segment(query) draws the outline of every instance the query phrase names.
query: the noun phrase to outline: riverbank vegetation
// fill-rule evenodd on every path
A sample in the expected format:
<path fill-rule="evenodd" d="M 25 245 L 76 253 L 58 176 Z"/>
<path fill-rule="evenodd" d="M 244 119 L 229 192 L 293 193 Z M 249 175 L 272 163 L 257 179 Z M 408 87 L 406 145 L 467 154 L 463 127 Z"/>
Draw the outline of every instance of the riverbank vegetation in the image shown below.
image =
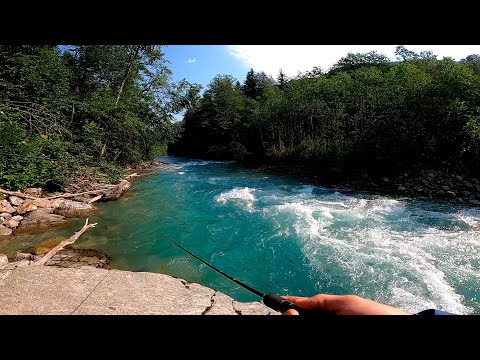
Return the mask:
<path fill-rule="evenodd" d="M 333 168 L 346 173 L 396 175 L 415 168 L 439 169 L 448 172 L 458 172 L 475 176 L 480 175 L 480 55 L 472 55 L 458 61 L 448 58 L 438 59 L 431 51 L 415 53 L 400 45 L 396 50 L 396 62 L 377 52 L 362 54 L 350 53 L 340 60 L 327 72 L 318 68 L 289 79 L 281 71 L 277 79 L 251 70 L 242 84 L 231 76 L 219 75 L 214 78 L 202 96 L 194 96 L 184 119 L 181 139 L 169 147 L 172 154 L 219 159 L 236 159 L 267 163 L 302 165 L 311 171 L 320 173 Z"/>
<path fill-rule="evenodd" d="M 74 174 L 114 182 L 120 178 L 124 166 L 152 160 L 157 156 L 165 153 L 167 145 L 177 137 L 179 128 L 173 121 L 173 114 L 182 110 L 190 103 L 189 98 L 197 94 L 200 88 L 185 81 L 174 83 L 170 81 L 171 73 L 160 46 L 131 45 L 23 46 L 0 45 L 0 187 L 13 190 L 36 186 L 44 186 L 47 179 L 56 184 L 66 184 Z"/>

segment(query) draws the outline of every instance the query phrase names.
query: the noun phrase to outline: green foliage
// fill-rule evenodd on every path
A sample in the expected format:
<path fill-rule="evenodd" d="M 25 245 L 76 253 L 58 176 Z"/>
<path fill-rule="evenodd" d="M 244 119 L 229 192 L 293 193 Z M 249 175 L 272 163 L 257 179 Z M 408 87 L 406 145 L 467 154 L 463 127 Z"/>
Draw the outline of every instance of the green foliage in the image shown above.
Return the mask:
<path fill-rule="evenodd" d="M 28 186 L 41 186 L 48 179 L 66 182 L 71 175 L 78 173 L 86 176 L 116 179 L 121 175 L 121 166 L 153 159 L 160 154 L 164 154 L 167 144 L 177 138 L 181 128 L 172 122 L 173 113 L 198 106 L 200 86 L 190 84 L 184 80 L 177 83 L 170 83 L 171 72 L 166 65 L 161 46 L 141 45 L 85 45 L 65 47 L 49 46 L 18 46 L 0 45 L 0 150 L 11 155 L 1 155 L 0 186 L 13 189 Z"/>
<path fill-rule="evenodd" d="M 197 107 L 186 114 L 182 139 L 169 148 L 175 153 L 197 156 L 236 158 L 228 144 L 235 142 L 245 149 L 237 151 L 251 158 L 285 160 L 307 164 L 320 171 L 325 165 L 364 171 L 396 171 L 421 164 L 480 174 L 480 63 L 478 56 L 472 55 L 457 63 L 448 57 L 440 60 L 431 52 L 415 53 L 401 46 L 395 51 L 400 62 L 391 62 L 384 55 L 373 52 L 365 54 L 347 54 L 326 74 L 318 68 L 290 80 L 281 71 L 276 84 L 266 82 L 260 93 L 254 93 L 259 75 L 249 70 L 241 92 L 236 90 L 235 80 L 227 76 L 217 76 L 212 82 Z"/>

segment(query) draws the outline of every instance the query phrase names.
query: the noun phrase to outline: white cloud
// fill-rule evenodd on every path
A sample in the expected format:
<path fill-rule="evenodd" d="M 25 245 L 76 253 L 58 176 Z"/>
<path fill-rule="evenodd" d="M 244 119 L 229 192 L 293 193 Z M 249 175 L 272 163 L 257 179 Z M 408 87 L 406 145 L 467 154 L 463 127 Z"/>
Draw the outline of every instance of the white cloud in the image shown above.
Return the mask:
<path fill-rule="evenodd" d="M 187 61 L 186 59 L 186 63 L 195 63 L 196 62 L 196 58 L 194 57 L 193 58 L 189 58 Z"/>
<path fill-rule="evenodd" d="M 265 71 L 266 73 L 276 77 L 281 67 L 286 76 L 295 76 L 299 71 L 304 72 L 310 70 L 315 66 L 319 66 L 326 71 L 335 63 L 349 52 L 357 53 L 365 53 L 374 50 L 384 54 L 394 60 L 395 56 L 394 54 L 396 45 L 228 45 L 228 49 L 230 54 L 244 62 L 247 66 L 252 68 L 257 71 Z M 431 50 L 440 59 L 446 56 L 451 56 L 457 61 L 471 54 L 480 54 L 480 45 L 405 45 L 407 49 L 417 52 Z"/>

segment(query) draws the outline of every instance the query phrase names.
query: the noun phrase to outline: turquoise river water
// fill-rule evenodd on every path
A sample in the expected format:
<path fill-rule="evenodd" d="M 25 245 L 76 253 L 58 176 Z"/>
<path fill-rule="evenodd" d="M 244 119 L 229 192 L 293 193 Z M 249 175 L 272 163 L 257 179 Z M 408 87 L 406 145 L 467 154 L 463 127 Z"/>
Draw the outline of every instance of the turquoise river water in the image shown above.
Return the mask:
<path fill-rule="evenodd" d="M 451 203 L 392 198 L 364 192 L 348 191 L 312 185 L 305 180 L 269 174 L 253 169 L 248 169 L 231 162 L 195 161 L 173 157 L 160 158 L 172 165 L 160 169 L 158 174 L 135 181 L 131 189 L 132 195 L 114 202 L 98 204 L 101 210 L 89 216 L 91 222 L 98 222 L 97 226 L 82 235 L 74 247 L 103 249 L 112 259 L 112 267 L 128 270 L 166 273 L 222 291 L 240 301 L 260 300 L 192 258 L 166 240 L 161 234 L 165 234 L 227 273 L 263 292 L 308 296 L 318 293 L 356 294 L 414 312 L 433 307 L 461 314 L 480 314 L 480 209 Z M 82 227 L 83 219 L 73 219 L 67 227 L 46 233 L 18 235 L 7 242 L 0 242 L 0 252 L 21 248 L 27 249 L 37 242 L 56 236 L 69 236 Z"/>

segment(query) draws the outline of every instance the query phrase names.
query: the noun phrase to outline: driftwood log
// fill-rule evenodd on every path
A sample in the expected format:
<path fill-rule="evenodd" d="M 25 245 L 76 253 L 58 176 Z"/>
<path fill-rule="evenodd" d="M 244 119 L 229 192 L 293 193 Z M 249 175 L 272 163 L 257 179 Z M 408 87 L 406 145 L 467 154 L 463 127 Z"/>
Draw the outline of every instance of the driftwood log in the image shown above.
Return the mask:
<path fill-rule="evenodd" d="M 88 224 L 88 218 L 87 218 L 85 223 L 81 230 L 75 233 L 69 238 L 63 241 L 51 250 L 44 256 L 38 260 L 34 261 L 31 265 L 34 266 L 39 265 L 43 265 L 58 252 L 64 248 L 65 246 L 73 244 L 84 232 L 90 228 L 94 227 L 98 223 Z"/>

